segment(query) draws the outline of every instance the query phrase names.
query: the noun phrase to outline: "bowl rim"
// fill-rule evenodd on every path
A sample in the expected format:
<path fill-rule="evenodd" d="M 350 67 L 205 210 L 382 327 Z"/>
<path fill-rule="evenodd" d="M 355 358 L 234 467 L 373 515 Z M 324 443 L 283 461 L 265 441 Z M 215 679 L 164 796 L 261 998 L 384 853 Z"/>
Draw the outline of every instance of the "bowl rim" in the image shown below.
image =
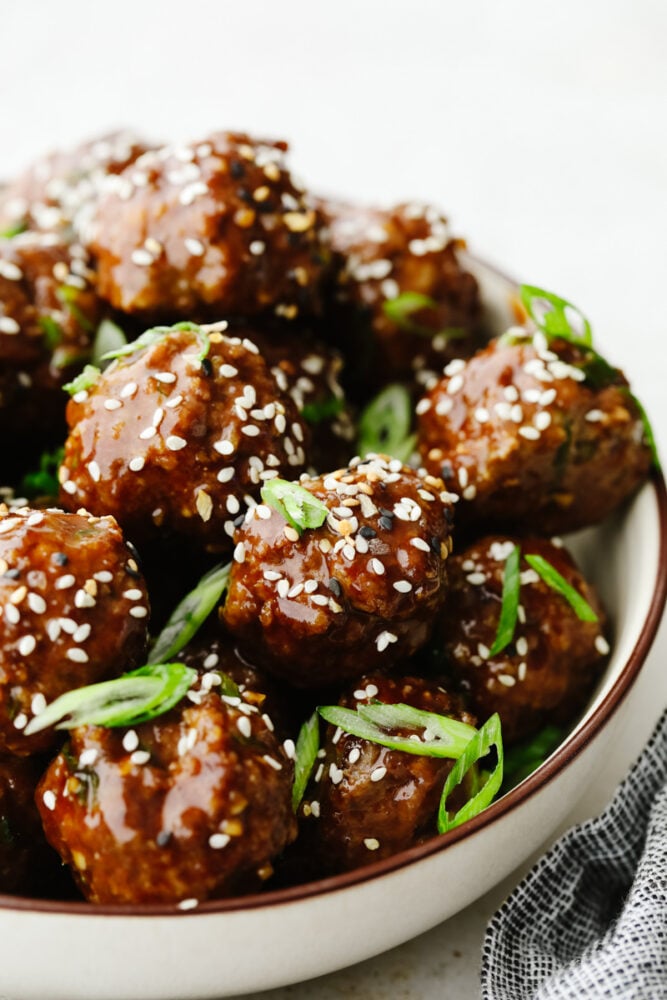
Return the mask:
<path fill-rule="evenodd" d="M 548 760 L 522 782 L 474 818 L 446 834 L 435 836 L 424 843 L 352 871 L 290 887 L 233 898 L 205 901 L 188 910 L 180 909 L 178 904 L 96 904 L 83 901 L 63 901 L 0 894 L 0 911 L 84 916 L 88 918 L 108 916 L 142 918 L 232 914 L 264 908 L 274 909 L 342 891 L 400 870 L 416 862 L 422 861 L 468 838 L 518 807 L 536 792 L 552 781 L 593 739 L 617 710 L 628 694 L 651 648 L 661 621 L 667 598 L 667 488 L 661 470 L 654 468 L 645 487 L 652 486 L 656 503 L 659 537 L 656 583 L 641 632 L 617 679 L 595 710 L 554 752 Z"/>

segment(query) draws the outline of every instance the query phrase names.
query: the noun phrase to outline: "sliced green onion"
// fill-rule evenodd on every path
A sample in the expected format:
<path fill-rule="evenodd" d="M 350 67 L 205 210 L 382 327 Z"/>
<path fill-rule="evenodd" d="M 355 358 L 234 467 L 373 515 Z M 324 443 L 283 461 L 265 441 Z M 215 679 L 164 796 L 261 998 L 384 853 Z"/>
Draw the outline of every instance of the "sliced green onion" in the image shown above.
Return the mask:
<path fill-rule="evenodd" d="M 356 711 L 337 706 L 322 706 L 318 708 L 319 714 L 329 723 L 339 727 L 345 732 L 389 748 L 420 756 L 455 759 L 462 753 L 475 732 L 474 728 L 458 721 L 437 714 L 415 709 L 403 704 L 389 705 L 375 704 L 371 706 L 358 706 Z M 388 728 L 426 729 L 430 735 L 425 739 L 414 732 L 410 737 L 387 733 Z"/>
<path fill-rule="evenodd" d="M 445 782 L 439 808 L 438 819 L 438 832 L 444 833 L 471 819 L 489 806 L 500 789 L 503 778 L 503 750 L 500 717 L 496 713 L 475 733 L 454 765 Z M 485 757 L 494 745 L 496 749 L 497 759 L 495 767 L 488 775 L 482 787 L 451 817 L 447 810 L 447 801 L 452 792 L 463 780 L 470 768 Z"/>
<path fill-rule="evenodd" d="M 322 501 L 300 485 L 277 478 L 265 483 L 261 490 L 261 496 L 263 501 L 279 513 L 299 534 L 306 529 L 312 529 L 320 527 L 329 515 L 329 509 Z"/>
<path fill-rule="evenodd" d="M 198 325 L 190 322 L 181 322 L 170 326 L 157 326 L 145 331 L 137 339 L 114 348 L 101 355 L 100 361 L 108 361 L 131 355 L 155 344 L 165 339 L 175 331 L 191 331 L 196 333 L 202 348 L 198 356 L 199 360 L 204 360 L 210 348 L 210 338 L 204 329 Z"/>
<path fill-rule="evenodd" d="M 522 302 L 532 320 L 549 337 L 560 338 L 578 345 L 592 346 L 592 332 L 590 322 L 579 309 L 567 300 L 536 286 L 521 285 L 520 294 Z"/>
<path fill-rule="evenodd" d="M 52 452 L 45 452 L 41 455 L 38 469 L 25 474 L 22 480 L 20 489 L 22 494 L 31 499 L 41 496 L 57 496 L 59 487 L 58 470 L 64 455 L 64 447 L 58 447 Z"/>
<path fill-rule="evenodd" d="M 0 233 L 0 238 L 10 239 L 26 231 L 28 227 L 26 221 L 22 219 L 7 228 Z"/>
<path fill-rule="evenodd" d="M 121 328 L 111 320 L 107 318 L 102 320 L 97 329 L 92 348 L 92 362 L 97 365 L 101 365 L 101 362 L 110 355 L 127 345 L 127 337 Z"/>
<path fill-rule="evenodd" d="M 55 700 L 29 722 L 24 731 L 28 736 L 53 726 L 58 729 L 69 729 L 83 725 L 97 725 L 111 728 L 139 724 L 163 714 L 179 702 L 197 678 L 197 672 L 181 663 L 163 663 L 144 666 L 113 680 L 91 685 L 67 692 Z"/>
<path fill-rule="evenodd" d="M 506 559 L 503 578 L 502 605 L 495 640 L 489 652 L 489 657 L 495 656 L 509 645 L 513 638 L 517 620 L 520 595 L 520 545 L 515 545 Z"/>
<path fill-rule="evenodd" d="M 305 404 L 301 410 L 301 416 L 307 423 L 315 425 L 331 419 L 338 415 L 343 409 L 345 404 L 343 399 L 332 394 L 321 401 Z"/>
<path fill-rule="evenodd" d="M 56 290 L 56 294 L 59 300 L 65 307 L 80 326 L 85 330 L 91 334 L 94 330 L 93 324 L 80 308 L 77 301 L 80 294 L 80 290 L 70 285 L 62 285 Z"/>
<path fill-rule="evenodd" d="M 406 388 L 398 384 L 390 384 L 384 389 L 366 406 L 359 418 L 357 452 L 363 457 L 370 453 L 387 454 L 403 462 L 408 462 L 414 451 L 417 436 L 410 434 L 413 417 L 413 409 L 411 399 Z"/>
<path fill-rule="evenodd" d="M 551 589 L 563 596 L 570 605 L 579 619 L 586 622 L 598 622 L 598 616 L 588 603 L 545 558 L 539 555 L 533 554 L 525 554 L 524 559 Z"/>
<path fill-rule="evenodd" d="M 220 678 L 220 692 L 221 696 L 236 698 L 242 696 L 239 688 L 235 681 L 227 674 L 219 670 L 214 671 Z"/>
<path fill-rule="evenodd" d="M 92 387 L 97 381 L 101 373 L 99 368 L 93 365 L 87 364 L 84 368 L 82 372 L 71 381 L 63 385 L 64 390 L 73 396 Z"/>
<path fill-rule="evenodd" d="M 164 628 L 152 645 L 149 655 L 149 664 L 158 663 L 178 654 L 192 638 L 221 598 L 229 583 L 230 564 L 219 564 L 206 574 L 192 591 L 185 596 L 173 612 Z"/>
<path fill-rule="evenodd" d="M 301 727 L 298 736 L 296 746 L 294 781 L 292 792 L 292 806 L 295 813 L 300 804 L 315 763 L 320 744 L 319 735 L 319 718 L 316 710 L 311 716 Z"/>
<path fill-rule="evenodd" d="M 52 316 L 46 315 L 39 316 L 38 322 L 44 333 L 44 338 L 47 348 L 52 351 L 63 341 L 63 331 L 61 327 Z"/>
<path fill-rule="evenodd" d="M 447 328 L 440 330 L 435 330 L 417 322 L 412 319 L 413 315 L 423 310 L 434 310 L 438 308 L 438 304 L 433 298 L 416 292 L 406 291 L 396 297 L 383 302 L 383 310 L 386 316 L 402 330 L 430 338 L 460 339 L 466 336 L 466 331 L 461 328 Z"/>
<path fill-rule="evenodd" d="M 531 739 L 525 742 L 511 747 L 505 754 L 503 792 L 517 785 L 542 765 L 545 761 L 562 741 L 564 736 L 564 729 L 551 725 L 544 728 Z"/>

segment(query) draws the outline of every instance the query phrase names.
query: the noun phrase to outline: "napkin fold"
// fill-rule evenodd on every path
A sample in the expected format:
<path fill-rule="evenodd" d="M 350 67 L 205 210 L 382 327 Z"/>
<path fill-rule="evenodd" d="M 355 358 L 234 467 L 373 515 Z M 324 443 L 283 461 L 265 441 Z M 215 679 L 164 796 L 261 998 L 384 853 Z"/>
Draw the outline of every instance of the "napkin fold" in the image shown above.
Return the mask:
<path fill-rule="evenodd" d="M 667 997 L 667 710 L 641 755 L 601 816 L 572 828 L 552 847 L 508 898 L 488 925 L 483 949 L 482 994 L 484 1000 L 585 1000 L 604 997 L 652 1000 Z"/>

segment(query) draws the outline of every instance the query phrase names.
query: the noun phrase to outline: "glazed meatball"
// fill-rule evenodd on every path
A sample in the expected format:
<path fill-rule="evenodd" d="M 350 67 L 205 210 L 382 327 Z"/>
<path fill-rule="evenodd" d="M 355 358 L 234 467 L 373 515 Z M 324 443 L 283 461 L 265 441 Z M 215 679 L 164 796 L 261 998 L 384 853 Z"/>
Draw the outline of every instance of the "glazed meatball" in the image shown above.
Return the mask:
<path fill-rule="evenodd" d="M 300 810 L 308 853 L 312 853 L 322 873 L 331 874 L 356 868 L 413 846 L 437 833 L 436 817 L 444 783 L 454 760 L 407 754 L 339 731 L 328 725 L 324 756 L 319 761 Z M 461 701 L 435 682 L 413 677 L 388 678 L 377 674 L 366 674 L 339 703 L 354 710 L 358 704 L 378 701 L 388 704 L 401 703 L 474 725 L 475 719 L 463 709 Z"/>
<path fill-rule="evenodd" d="M 280 390 L 253 342 L 224 336 L 216 329 L 187 326 L 183 328 L 157 328 L 134 352 L 113 362 L 92 386 L 77 393 L 68 404 L 67 417 L 70 428 L 61 475 L 61 502 L 72 510 L 82 506 L 96 513 L 112 513 L 135 543 L 170 534 L 193 540 L 213 553 L 230 549 L 235 521 L 259 493 L 261 483 L 284 472 L 297 474 L 304 468 L 307 430 L 289 396 Z"/>
<path fill-rule="evenodd" d="M 124 312 L 199 318 L 224 315 L 254 316 L 266 312 L 290 319 L 319 309 L 319 284 L 326 256 L 319 237 L 321 222 L 318 212 L 305 203 L 303 194 L 292 178 L 285 163 L 286 143 L 256 140 L 242 134 L 220 133 L 188 146 L 168 147 L 146 154 L 111 182 L 113 188 L 99 204 L 93 225 L 91 247 L 98 261 L 100 294 Z"/>
<path fill-rule="evenodd" d="M 441 481 L 382 457 L 370 456 L 364 460 L 354 459 L 349 467 L 319 478 L 302 478 L 301 485 L 330 511 L 323 526 L 299 534 L 277 511 L 263 503 L 249 511 L 238 530 L 228 593 L 222 614 L 226 624 L 250 659 L 298 687 L 316 687 L 358 676 L 360 663 L 369 669 L 388 669 L 426 643 L 446 591 L 445 563 L 451 549 L 450 519 L 452 507 Z"/>
<path fill-rule="evenodd" d="M 142 577 L 117 525 L 112 517 L 95 518 L 91 515 L 1 507 L 0 512 L 0 605 L 3 609 L 0 648 L 0 751 L 26 755 L 51 748 L 55 736 L 50 730 L 26 737 L 22 731 L 32 717 L 65 691 L 94 682 L 138 664 L 145 654 L 148 604 Z"/>
<path fill-rule="evenodd" d="M 36 786 L 43 770 L 41 762 L 32 759 L 13 757 L 0 758 L 0 892 L 26 894 L 33 892 L 43 895 L 51 875 L 57 877 L 58 858 L 45 841 L 40 819 L 34 800 Z"/>
<path fill-rule="evenodd" d="M 93 139 L 71 150 L 54 152 L 39 160 L 13 182 L 0 192 L 0 233 L 12 233 L 26 229 L 58 232 L 66 239 L 73 229 L 84 229 L 91 206 L 99 195 L 106 177 L 120 172 L 150 148 L 144 141 L 128 131 L 118 131 Z"/>
<path fill-rule="evenodd" d="M 557 725 L 571 722 L 586 703 L 610 649 L 604 635 L 606 618 L 593 587 L 587 583 L 563 545 L 537 538 L 516 539 L 508 536 L 487 536 L 450 559 L 450 593 L 437 627 L 446 660 L 472 711 L 484 719 L 496 711 L 500 715 L 505 745 L 528 738 L 548 723 Z M 505 563 L 515 544 L 522 545 L 519 616 L 512 642 L 499 653 L 489 657 L 497 632 L 501 605 Z M 597 623 L 580 620 L 566 599 L 550 587 L 523 559 L 523 554 L 535 554 L 545 558 L 588 603 L 598 617 Z"/>
<path fill-rule="evenodd" d="M 90 352 L 91 334 L 99 317 L 99 308 L 85 251 L 76 244 L 68 245 L 53 234 L 26 233 L 9 240 L 0 240 L 0 433 L 9 434 L 18 445 L 34 439 L 47 442 L 64 437 L 64 414 L 66 399 L 61 387 L 82 367 Z"/>
<path fill-rule="evenodd" d="M 302 418 L 310 429 L 311 438 L 308 456 L 310 466 L 316 471 L 344 465 L 353 452 L 356 435 L 356 427 L 340 381 L 344 361 L 338 351 L 315 337 L 307 330 L 292 331 L 283 327 L 267 332 L 250 331 L 246 334 L 257 346 L 270 367 L 280 389 L 287 392 L 294 402 Z"/>
<path fill-rule="evenodd" d="M 495 341 L 466 363 L 462 359 L 449 363 L 442 378 L 418 404 L 419 447 L 424 464 L 434 474 L 442 475 L 448 488 L 461 494 L 456 522 L 548 534 L 567 532 L 599 522 L 634 492 L 647 476 L 653 458 L 645 437 L 640 411 L 620 370 L 605 370 L 601 381 L 593 358 L 584 349 L 561 340 L 548 343 L 541 333 L 517 337 L 517 342 Z"/>
<path fill-rule="evenodd" d="M 397 380 L 424 383 L 432 372 L 439 372 L 449 359 L 470 355 L 478 344 L 477 334 L 481 313 L 477 282 L 464 268 L 460 258 L 462 241 L 452 238 L 447 222 L 436 208 L 409 203 L 384 210 L 325 204 L 330 244 L 335 255 L 342 263 L 335 293 L 336 301 L 352 311 L 355 321 L 345 323 L 341 317 L 331 335 L 336 341 L 338 337 L 351 366 L 363 372 L 364 386 Z M 432 301 L 408 309 L 398 323 L 392 313 L 392 304 L 401 297 L 415 294 Z"/>
<path fill-rule="evenodd" d="M 291 807 L 292 765 L 254 704 L 242 698 L 223 696 L 205 684 L 220 677 L 209 673 L 181 704 L 164 716 L 130 729 L 82 727 L 72 731 L 69 744 L 48 769 L 38 789 L 37 801 L 47 838 L 71 869 L 86 899 L 98 903 L 180 903 L 184 909 L 200 901 L 254 888 L 272 874 L 271 861 L 294 837 L 296 824 Z"/>

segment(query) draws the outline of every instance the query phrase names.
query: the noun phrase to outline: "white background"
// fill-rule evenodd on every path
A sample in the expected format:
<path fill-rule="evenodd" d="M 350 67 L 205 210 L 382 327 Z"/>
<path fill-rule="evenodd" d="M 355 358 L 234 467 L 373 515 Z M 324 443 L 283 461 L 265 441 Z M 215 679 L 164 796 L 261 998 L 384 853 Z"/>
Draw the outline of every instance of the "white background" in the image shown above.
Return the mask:
<path fill-rule="evenodd" d="M 472 249 L 527 282 L 550 288 L 577 303 L 587 313 L 607 357 L 625 370 L 653 420 L 658 439 L 667 453 L 667 389 L 665 378 L 667 323 L 667 6 L 663 0 L 561 0 L 557 5 L 528 0 L 371 0 L 236 2 L 110 0 L 0 0 L 0 177 L 7 177 L 44 151 L 126 123 L 157 138 L 196 138 L 215 128 L 233 127 L 292 140 L 294 169 L 316 190 L 375 201 L 417 198 L 438 202 Z M 484 923 L 502 896 L 502 888 L 443 927 L 385 957 L 319 982 L 270 994 L 271 998 L 362 997 L 366 1000 L 476 997 L 478 958 Z M 582 810 L 599 807 L 667 699 L 664 659 L 667 641 L 664 628 L 637 694 L 637 724 Z"/>

